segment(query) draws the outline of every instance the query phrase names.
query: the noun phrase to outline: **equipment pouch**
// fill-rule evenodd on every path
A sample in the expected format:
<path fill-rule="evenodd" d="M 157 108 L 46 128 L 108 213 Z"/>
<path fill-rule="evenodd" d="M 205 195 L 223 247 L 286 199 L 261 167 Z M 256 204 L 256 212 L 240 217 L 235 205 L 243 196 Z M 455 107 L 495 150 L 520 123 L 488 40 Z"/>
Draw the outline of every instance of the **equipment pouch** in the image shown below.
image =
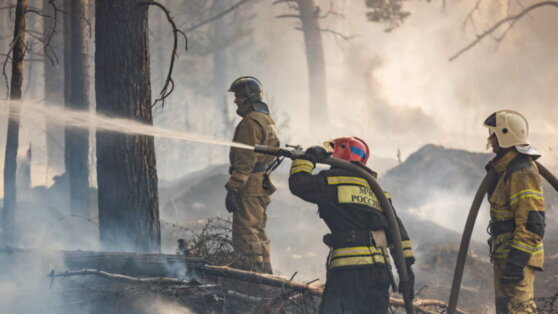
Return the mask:
<path fill-rule="evenodd" d="M 262 187 L 268 195 L 269 195 L 273 194 L 276 190 L 276 188 L 272 182 L 271 181 L 268 173 L 265 173 L 263 177 L 262 186 Z"/>
<path fill-rule="evenodd" d="M 370 234 L 374 241 L 377 248 L 386 249 L 388 246 L 386 235 L 384 230 L 383 229 L 379 229 L 379 230 L 370 231 Z"/>

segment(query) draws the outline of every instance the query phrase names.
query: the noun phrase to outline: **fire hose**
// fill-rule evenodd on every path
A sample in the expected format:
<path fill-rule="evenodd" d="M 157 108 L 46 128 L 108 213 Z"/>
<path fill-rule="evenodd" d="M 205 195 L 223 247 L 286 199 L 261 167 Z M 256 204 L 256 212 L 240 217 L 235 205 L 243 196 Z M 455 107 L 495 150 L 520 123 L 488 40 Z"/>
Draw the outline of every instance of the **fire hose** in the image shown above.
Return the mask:
<path fill-rule="evenodd" d="M 491 168 L 481 183 L 476 193 L 472 204 L 469 213 L 464 229 L 462 237 L 454 274 L 448 307 L 448 314 L 455 314 L 456 312 L 459 295 L 464 268 L 468 250 L 475 222 L 481 205 L 489 186 L 497 180 L 497 173 Z M 546 168 L 538 162 L 535 162 L 542 177 L 558 192 L 558 179 Z"/>
<path fill-rule="evenodd" d="M 344 169 L 351 171 L 366 179 L 371 189 L 378 199 L 382 208 L 389 225 L 389 231 L 393 244 L 393 248 L 391 251 L 400 278 L 400 282 L 406 282 L 408 279 L 408 274 L 402 248 L 400 232 L 395 213 L 391 205 L 380 186 L 374 177 L 364 169 L 350 162 L 336 158 L 328 157 L 318 163 L 329 165 L 333 167 Z M 297 146 L 290 150 L 282 148 L 262 145 L 255 145 L 254 151 L 258 153 L 294 159 L 300 156 L 304 153 L 301 147 Z M 415 314 L 412 297 L 408 291 L 402 291 L 403 298 L 407 314 Z"/>

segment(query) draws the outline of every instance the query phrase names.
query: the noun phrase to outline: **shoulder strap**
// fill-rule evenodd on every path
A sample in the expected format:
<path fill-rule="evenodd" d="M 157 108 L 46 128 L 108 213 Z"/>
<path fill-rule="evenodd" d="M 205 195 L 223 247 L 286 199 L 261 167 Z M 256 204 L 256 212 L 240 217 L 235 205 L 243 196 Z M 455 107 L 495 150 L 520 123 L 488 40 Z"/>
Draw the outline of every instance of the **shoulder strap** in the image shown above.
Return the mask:
<path fill-rule="evenodd" d="M 511 161 L 506 170 L 504 176 L 505 180 L 509 179 L 509 178 L 513 172 L 525 169 L 528 169 L 533 166 L 532 163 L 532 157 L 528 155 L 520 154 L 515 159 Z"/>
<path fill-rule="evenodd" d="M 259 144 L 264 144 L 267 138 L 267 130 L 265 124 L 265 122 L 261 121 L 256 117 L 249 115 L 244 118 L 255 122 L 261 129 L 262 131 L 263 137 L 260 142 Z"/>

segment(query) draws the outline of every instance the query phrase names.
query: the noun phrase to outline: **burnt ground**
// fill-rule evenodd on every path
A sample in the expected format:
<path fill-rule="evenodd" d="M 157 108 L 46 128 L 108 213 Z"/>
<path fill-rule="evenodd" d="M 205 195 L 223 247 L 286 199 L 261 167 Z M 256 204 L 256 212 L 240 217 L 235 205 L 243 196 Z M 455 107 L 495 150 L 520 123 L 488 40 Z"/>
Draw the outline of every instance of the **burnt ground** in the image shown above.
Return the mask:
<path fill-rule="evenodd" d="M 484 173 L 484 164 L 490 159 L 490 155 L 443 148 L 439 146 L 427 145 L 413 154 L 404 162 L 388 171 L 380 178 L 380 183 L 392 195 L 396 209 L 403 220 L 412 238 L 417 257 L 416 271 L 419 297 L 447 301 L 462 228 L 474 193 Z M 289 162 L 287 161 L 273 175 L 278 189 L 268 210 L 268 232 L 271 242 L 273 267 L 276 273 L 288 278 L 296 271 L 298 281 L 324 280 L 327 249 L 321 242 L 322 236 L 328 231 L 317 215 L 315 206 L 302 201 L 289 194 L 287 183 Z M 229 218 L 224 208 L 224 185 L 227 178 L 226 165 L 212 167 L 171 182 L 161 182 L 160 197 L 164 253 L 175 253 L 178 238 L 191 238 L 202 230 L 210 217 Z M 97 229 L 97 217 L 92 213 L 88 219 L 68 216 L 69 212 L 63 205 L 67 201 L 62 197 L 66 178 L 60 176 L 56 185 L 50 188 L 38 187 L 28 192 L 16 219 L 26 222 L 20 230 L 26 247 L 83 249 L 96 250 Z M 488 260 L 486 237 L 487 209 L 486 204 L 477 221 L 463 283 L 459 306 L 474 313 L 492 309 L 493 299 L 491 266 Z M 545 184 L 545 197 L 547 201 L 547 232 L 545 236 L 545 271 L 537 276 L 536 293 L 538 297 L 551 297 L 558 291 L 558 216 L 554 208 L 558 208 L 558 194 Z M 77 304 L 90 302 L 89 298 L 104 298 L 116 308 L 124 309 L 127 302 L 110 301 L 119 293 L 137 294 L 135 288 L 118 287 L 105 289 L 100 278 L 98 293 L 93 290 L 84 297 L 79 291 L 80 281 L 72 279 L 76 284 L 72 291 L 78 300 L 74 300 Z M 177 302 L 181 306 L 195 301 L 182 302 L 173 294 L 152 291 L 155 300 L 167 300 L 162 304 Z M 94 204 L 97 192 L 92 189 L 91 193 Z M 140 298 L 142 302 L 150 298 Z"/>

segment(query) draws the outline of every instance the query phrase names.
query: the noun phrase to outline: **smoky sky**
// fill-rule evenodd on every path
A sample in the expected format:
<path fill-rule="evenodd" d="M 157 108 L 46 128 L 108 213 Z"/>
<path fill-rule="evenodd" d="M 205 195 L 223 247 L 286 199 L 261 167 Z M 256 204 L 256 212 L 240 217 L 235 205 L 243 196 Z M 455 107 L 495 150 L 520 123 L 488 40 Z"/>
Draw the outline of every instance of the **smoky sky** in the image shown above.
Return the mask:
<path fill-rule="evenodd" d="M 518 110 L 526 115 L 530 122 L 535 145 L 545 152 L 557 135 L 553 117 L 557 114 L 556 97 L 557 65 L 553 61 L 558 48 L 554 30 L 558 23 L 555 10 L 542 8 L 520 20 L 499 44 L 489 37 L 453 62 L 447 61 L 451 56 L 474 39 L 476 35 L 508 13 L 507 1 L 483 1 L 474 15 L 474 23 L 464 23 L 469 12 L 474 8 L 476 1 L 464 1 L 443 4 L 439 1 L 408 1 L 404 7 L 412 14 L 400 27 L 389 33 L 383 32 L 386 26 L 366 21 L 364 0 L 334 1 L 333 9 L 344 16 L 331 16 L 321 21 L 323 28 L 333 29 L 353 38 L 348 42 L 328 33 L 323 34 L 326 53 L 329 101 L 328 106 L 333 132 L 359 134 L 380 148 L 379 154 L 393 155 L 393 146 L 404 146 L 408 153 L 424 143 L 432 143 L 478 151 L 484 151 L 486 133 L 481 121 L 493 111 L 506 108 Z M 291 108 L 307 101 L 304 50 L 301 33 L 291 29 L 297 25 L 297 21 L 268 19 L 267 25 L 276 30 L 283 28 L 280 42 L 269 43 L 281 57 L 280 70 L 276 68 L 272 90 L 275 100 Z M 293 110 L 295 121 L 303 126 L 308 112 Z M 324 11 L 330 7 L 330 1 L 317 1 Z M 286 10 L 276 6 L 271 9 L 276 14 Z M 517 12 L 520 8 L 513 3 L 509 12 Z"/>
<path fill-rule="evenodd" d="M 277 15 L 293 13 L 286 5 L 274 5 L 269 1 L 258 1 L 224 18 L 226 32 L 222 35 L 227 57 L 227 67 L 224 81 L 229 82 L 242 75 L 254 75 L 263 82 L 267 100 L 273 107 L 273 115 L 283 127 L 279 130 L 282 143 L 314 145 L 333 137 L 352 135 L 366 139 L 376 156 L 394 158 L 400 149 L 403 159 L 427 143 L 476 151 L 485 151 L 487 133 L 481 122 L 493 111 L 506 108 L 521 111 L 530 121 L 533 143 L 541 150 L 545 163 L 556 163 L 558 147 L 554 143 L 558 133 L 554 120 L 558 112 L 557 101 L 558 66 L 554 61 L 558 51 L 556 35 L 558 11 L 547 8 L 538 9 L 518 22 L 500 43 L 488 38 L 453 62 L 447 60 L 490 25 L 510 12 L 516 12 L 521 8 L 514 2 L 509 9 L 507 1 L 483 1 L 474 15 L 474 23 L 463 23 L 477 1 L 443 2 L 439 1 L 406 1 L 404 9 L 412 13 L 401 26 L 388 33 L 384 32 L 386 25 L 366 21 L 367 9 L 363 0 L 315 0 L 322 12 L 336 11 L 320 21 L 322 28 L 336 31 L 352 38 L 348 41 L 330 33 L 322 33 L 325 52 L 328 100 L 324 107 L 331 119 L 315 127 L 309 124 L 308 93 L 308 75 L 303 34 L 297 28 L 301 23 L 295 19 L 277 19 Z M 224 85 L 220 94 L 211 86 L 214 62 L 206 46 L 213 25 L 209 25 L 189 34 L 189 51 L 180 50 L 174 71 L 175 90 L 163 109 L 157 108 L 154 113 L 156 125 L 224 139 L 232 138 L 231 130 L 226 130 L 221 114 L 228 112 L 228 119 L 235 119 L 233 98 Z M 214 164 L 227 162 L 226 149 L 209 145 L 156 139 L 161 178 L 173 178 Z M 160 16 L 154 13 L 150 15 L 152 94 L 157 95 L 168 66 L 172 38 Z M 55 173 L 45 170 L 44 125 L 22 121 L 21 156 L 33 145 L 33 184 L 44 184 Z M 193 10 L 192 4 L 180 5 L 169 3 L 178 25 L 185 27 L 196 22 L 197 17 L 187 13 Z M 30 101 L 42 100 L 42 67 L 34 66 L 30 91 L 25 98 Z M 242 36 L 233 40 L 226 37 L 238 28 L 242 28 Z M 5 132 L 5 120 L 0 129 Z"/>

